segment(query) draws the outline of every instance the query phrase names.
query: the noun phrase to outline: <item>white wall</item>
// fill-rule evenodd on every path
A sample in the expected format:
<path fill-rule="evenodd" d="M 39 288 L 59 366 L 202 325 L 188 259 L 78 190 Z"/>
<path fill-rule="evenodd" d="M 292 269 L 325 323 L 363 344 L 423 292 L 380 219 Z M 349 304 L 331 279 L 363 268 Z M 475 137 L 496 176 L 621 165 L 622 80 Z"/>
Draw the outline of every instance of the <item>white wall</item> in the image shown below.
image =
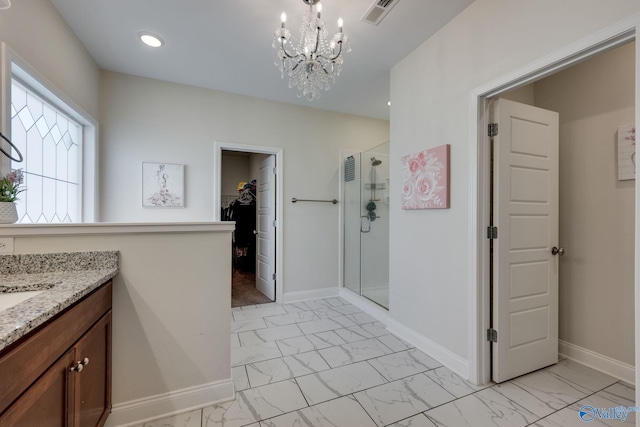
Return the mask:
<path fill-rule="evenodd" d="M 221 194 L 225 196 L 228 195 L 238 195 L 238 191 L 237 187 L 239 182 L 247 182 L 253 178 L 250 169 L 250 159 L 248 155 L 226 151 L 222 151 L 222 158 L 221 185 Z"/>
<path fill-rule="evenodd" d="M 98 66 L 49 0 L 19 0 L 12 2 L 11 8 L 0 11 L 0 41 L 5 42 L 16 52 L 67 96 L 94 118 L 98 118 L 98 99 L 100 72 Z"/>
<path fill-rule="evenodd" d="M 397 189 L 400 184 L 400 156 L 445 143 L 451 144 L 451 210 L 405 211 L 400 209 L 399 191 L 393 191 L 391 199 L 391 236 L 390 249 L 391 317 L 461 362 L 457 370 L 464 375 L 468 373 L 469 335 L 469 300 L 469 269 L 469 235 L 473 230 L 470 225 L 470 195 L 476 190 L 469 185 L 469 144 L 476 144 L 476 135 L 470 136 L 470 95 L 471 91 L 640 11 L 640 4 L 635 0 L 608 2 L 596 0 L 541 0 L 533 2 L 516 2 L 509 0 L 477 0 L 456 18 L 391 70 L 391 179 Z"/>
<path fill-rule="evenodd" d="M 522 87 L 508 91 L 508 92 L 500 94 L 500 98 L 502 98 L 529 105 L 535 106 L 535 96 L 534 83 Z"/>
<path fill-rule="evenodd" d="M 635 181 L 617 181 L 617 126 L 635 123 L 635 43 L 630 43 L 535 83 L 534 88 L 536 106 L 558 112 L 560 119 L 560 242 L 567 254 L 560 259 L 559 282 L 560 316 L 559 338 L 569 343 L 634 366 L 634 263 Z"/>
<path fill-rule="evenodd" d="M 211 220 L 213 216 L 213 141 L 284 148 L 284 154 L 284 196 L 285 204 L 281 218 L 284 232 L 284 292 L 303 291 L 338 286 L 338 205 L 290 203 L 291 197 L 329 199 L 338 198 L 339 148 L 352 147 L 359 150 L 371 147 L 388 140 L 389 122 L 313 109 L 104 71 L 101 83 L 101 157 L 102 181 L 101 194 L 101 220 L 114 222 L 185 221 Z M 186 165 L 186 210 L 142 209 L 140 199 L 140 169 L 142 161 L 169 161 Z"/>
<path fill-rule="evenodd" d="M 120 273 L 114 278 L 113 297 L 113 382 L 112 397 L 114 408 L 107 425 L 119 425 L 206 403 L 232 396 L 230 369 L 230 345 L 229 341 L 231 296 L 231 231 L 201 231 L 195 232 L 117 233 L 113 234 L 15 237 L 15 254 L 109 250 L 118 250 Z M 178 399 L 174 394 L 190 389 L 192 394 Z M 2 230 L 3 235 L 11 235 L 11 225 Z M 156 396 L 154 401 L 134 402 L 139 399 L 148 399 Z"/>

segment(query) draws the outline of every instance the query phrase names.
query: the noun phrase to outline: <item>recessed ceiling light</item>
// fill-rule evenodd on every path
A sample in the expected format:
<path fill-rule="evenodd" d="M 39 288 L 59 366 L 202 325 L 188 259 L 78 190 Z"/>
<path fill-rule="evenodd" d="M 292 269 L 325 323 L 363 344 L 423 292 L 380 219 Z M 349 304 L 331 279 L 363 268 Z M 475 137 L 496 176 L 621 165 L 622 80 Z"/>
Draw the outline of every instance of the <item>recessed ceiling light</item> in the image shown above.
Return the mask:
<path fill-rule="evenodd" d="M 145 45 L 156 48 L 161 47 L 164 43 L 164 41 L 158 36 L 151 33 L 146 32 L 142 32 L 138 34 L 140 39 Z"/>
<path fill-rule="evenodd" d="M 9 0 L 1 0 L 0 3 L 0 9 L 7 9 L 11 7 L 11 1 Z"/>

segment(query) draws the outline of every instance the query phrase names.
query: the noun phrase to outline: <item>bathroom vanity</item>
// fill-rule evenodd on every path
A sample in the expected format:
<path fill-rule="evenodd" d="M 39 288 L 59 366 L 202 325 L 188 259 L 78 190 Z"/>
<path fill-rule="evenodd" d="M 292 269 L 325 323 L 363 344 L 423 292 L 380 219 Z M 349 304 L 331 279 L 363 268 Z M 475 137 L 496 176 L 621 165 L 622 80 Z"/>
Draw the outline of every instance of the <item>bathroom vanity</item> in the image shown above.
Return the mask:
<path fill-rule="evenodd" d="M 49 316 L 60 304 L 69 306 L 87 296 L 113 277 L 111 392 L 111 410 L 104 427 L 139 425 L 199 406 L 209 406 L 219 401 L 232 399 L 234 395 L 233 383 L 229 372 L 231 305 L 231 235 L 234 223 L 148 223 L 12 224 L 0 226 L 0 238 L 13 238 L 15 258 L 10 263 L 27 266 L 56 265 L 56 270 L 43 272 L 40 283 L 55 281 L 60 274 L 70 286 L 58 285 L 28 299 L 27 310 L 18 310 L 22 303 L 3 311 L 0 294 L 0 350 L 15 343 L 38 326 L 31 323 L 31 318 L 40 318 L 32 309 L 36 308 Z M 64 254 L 69 252 L 114 250 L 111 261 L 100 260 L 96 252 L 82 252 L 83 262 L 73 262 L 79 257 Z M 0 255 L 0 285 L 21 271 L 5 270 L 6 264 Z M 40 253 L 49 253 L 45 257 L 27 262 L 23 258 Z M 94 362 L 89 356 L 90 362 L 77 376 L 88 373 Z M 4 394 L 5 381 L 0 376 L 0 396 Z M 74 297 L 74 292 L 81 289 L 80 295 Z M 19 325 L 19 333 L 15 334 L 14 327 Z M 83 288 L 87 283 L 92 283 L 88 290 Z M 69 371 L 72 380 L 77 373 Z M 71 358 L 73 364 L 80 358 Z M 0 409 L 0 418 L 6 409 Z"/>
<path fill-rule="evenodd" d="M 104 425 L 111 408 L 111 334 L 112 278 L 118 273 L 116 252 L 89 252 L 72 254 L 26 255 L 0 257 L 0 310 L 0 347 L 0 426 L 65 426 L 94 427 Z"/>

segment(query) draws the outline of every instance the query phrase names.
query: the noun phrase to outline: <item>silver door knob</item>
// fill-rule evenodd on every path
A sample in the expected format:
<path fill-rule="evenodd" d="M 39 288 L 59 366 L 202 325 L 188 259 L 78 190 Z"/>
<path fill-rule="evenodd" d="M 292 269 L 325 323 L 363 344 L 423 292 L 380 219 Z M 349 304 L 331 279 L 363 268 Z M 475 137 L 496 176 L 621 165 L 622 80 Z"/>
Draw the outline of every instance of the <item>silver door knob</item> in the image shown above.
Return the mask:
<path fill-rule="evenodd" d="M 565 253 L 564 249 L 562 247 L 560 248 L 554 246 L 551 251 L 552 255 L 556 255 L 563 256 Z"/>
<path fill-rule="evenodd" d="M 258 234 L 258 230 L 253 230 L 253 234 L 256 235 Z"/>

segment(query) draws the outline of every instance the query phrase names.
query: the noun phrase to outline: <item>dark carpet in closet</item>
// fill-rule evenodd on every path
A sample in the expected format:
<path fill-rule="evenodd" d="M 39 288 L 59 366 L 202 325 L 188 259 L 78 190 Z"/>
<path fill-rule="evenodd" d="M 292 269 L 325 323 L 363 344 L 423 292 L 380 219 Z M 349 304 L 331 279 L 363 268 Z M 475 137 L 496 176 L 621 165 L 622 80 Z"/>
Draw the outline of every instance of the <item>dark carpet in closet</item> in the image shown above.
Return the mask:
<path fill-rule="evenodd" d="M 232 280 L 232 307 L 239 307 L 272 302 L 267 297 L 255 288 L 255 273 L 234 269 Z"/>

